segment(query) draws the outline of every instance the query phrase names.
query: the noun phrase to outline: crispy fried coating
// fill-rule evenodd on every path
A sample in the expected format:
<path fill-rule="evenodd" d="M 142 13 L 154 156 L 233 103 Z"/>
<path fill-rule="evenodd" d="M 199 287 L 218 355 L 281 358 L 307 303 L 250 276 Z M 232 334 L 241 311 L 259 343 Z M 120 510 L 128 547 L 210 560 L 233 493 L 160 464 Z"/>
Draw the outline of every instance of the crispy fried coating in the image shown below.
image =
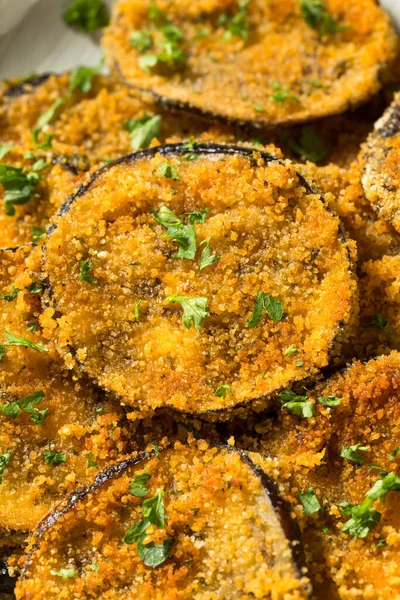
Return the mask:
<path fill-rule="evenodd" d="M 43 268 L 49 284 L 48 307 L 40 320 L 50 338 L 54 339 L 68 366 L 82 369 L 101 386 L 140 412 L 165 406 L 192 413 L 223 410 L 256 399 L 267 403 L 269 395 L 296 380 L 309 376 L 340 353 L 341 344 L 348 336 L 346 325 L 354 311 L 356 285 L 352 272 L 351 251 L 341 233 L 339 221 L 298 176 L 293 166 L 240 148 L 204 145 L 190 151 L 181 145 L 152 150 L 105 169 L 65 207 L 46 243 Z M 194 255 L 177 258 L 179 236 L 157 221 L 158 211 L 168 209 L 184 223 L 203 210 L 203 222 L 183 225 L 183 236 L 192 235 L 196 238 Z M 252 317 L 258 295 L 269 295 L 266 300 L 275 305 L 270 314 L 258 303 L 258 317 L 252 327 Z M 201 269 L 204 245 L 215 260 Z M 296 357 L 284 353 L 293 344 L 299 349 Z M 199 304 L 184 307 L 185 299 Z M 82 276 L 82 268 L 89 269 L 88 277 Z"/>
<path fill-rule="evenodd" d="M 315 405 L 316 417 L 304 420 L 283 409 L 278 420 L 268 419 L 255 425 L 256 437 L 251 445 L 263 455 L 261 460 L 251 453 L 251 457 L 279 482 L 284 497 L 291 503 L 301 527 L 310 575 L 313 582 L 315 597 L 327 600 L 350 600 L 356 599 L 381 600 L 395 599 L 400 592 L 400 568 L 398 558 L 400 541 L 399 530 L 400 495 L 398 491 L 389 491 L 384 504 L 378 500 L 372 505 L 381 515 L 380 521 L 368 531 L 366 537 L 358 539 L 341 531 L 348 518 L 338 504 L 343 501 L 356 505 L 363 502 L 369 489 L 388 472 L 398 473 L 399 454 L 393 451 L 399 446 L 400 432 L 400 408 L 399 397 L 400 375 L 400 353 L 394 352 L 389 356 L 380 357 L 365 364 L 359 363 L 310 389 L 299 388 L 297 393 L 306 394 Z M 307 516 L 298 495 L 311 487 L 321 505 L 321 509 Z M 363 449 L 358 451 L 362 465 L 340 456 L 343 449 L 359 444 Z M 341 403 L 330 408 L 323 406 L 317 399 L 329 396 L 341 399 Z"/>
<path fill-rule="evenodd" d="M 188 446 L 177 443 L 171 448 L 119 470 L 112 479 L 109 474 L 102 478 L 103 483 L 91 492 L 66 503 L 67 510 L 56 514 L 57 521 L 49 528 L 45 521 L 39 533 L 38 548 L 28 560 L 28 567 L 16 590 L 17 599 L 81 598 L 106 597 L 110 600 L 116 599 L 215 600 L 219 598 L 243 600 L 257 599 L 296 600 L 307 597 L 307 578 L 301 576 L 293 562 L 292 551 L 283 531 L 281 522 L 261 481 L 235 450 L 210 447 L 203 439 Z M 173 540 L 169 555 L 163 563 L 154 569 L 145 565 L 138 555 L 137 545 L 125 543 L 123 539 L 131 527 L 142 519 L 141 505 L 145 499 L 155 497 L 160 491 L 164 493 L 163 502 L 166 517 L 165 526 L 149 527 L 144 544 L 162 545 L 167 540 Z M 136 496 L 129 492 L 134 477 L 144 473 L 149 476 L 143 497 Z M 61 569 L 71 569 L 75 574 L 67 580 L 57 576 Z"/>
<path fill-rule="evenodd" d="M 46 164 L 38 173 L 40 180 L 29 201 L 20 206 L 15 206 L 15 215 L 4 214 L 4 209 L 0 206 L 1 247 L 12 247 L 32 241 L 32 227 L 46 228 L 50 219 L 75 188 L 84 181 L 86 176 L 111 160 L 133 151 L 130 133 L 125 127 L 130 119 L 139 119 L 145 116 L 160 116 L 159 142 L 172 141 L 197 137 L 205 141 L 217 139 L 221 141 L 234 141 L 234 132 L 228 128 L 207 124 L 195 118 L 184 118 L 160 111 L 152 103 L 146 103 L 130 94 L 126 88 L 114 83 L 112 78 L 93 76 L 91 89 L 85 94 L 76 89 L 71 95 L 69 88 L 71 78 L 70 74 L 50 76 L 35 87 L 27 85 L 23 94 L 7 96 L 7 88 L 0 97 L 0 142 L 13 147 L 0 162 L 16 167 L 25 167 L 27 172 L 33 171 L 40 157 Z M 63 100 L 50 122 L 43 127 L 36 145 L 31 134 L 37 127 L 38 119 L 58 100 Z M 39 147 L 45 142 L 45 136 L 51 136 L 51 146 L 44 149 Z M 4 192 L 0 183 L 0 205 L 4 196 Z"/>
<path fill-rule="evenodd" d="M 81 483 L 86 483 L 92 479 L 97 470 L 96 466 L 89 467 L 89 452 L 93 464 L 102 467 L 118 459 L 133 448 L 128 442 L 129 434 L 120 408 L 89 387 L 83 380 L 77 381 L 66 372 L 54 349 L 54 345 L 43 340 L 37 319 L 40 307 L 40 291 L 28 291 L 26 287 L 38 284 L 35 253 L 27 258 L 32 248 L 22 247 L 16 250 L 0 250 L 0 344 L 6 342 L 5 331 L 17 337 L 20 345 L 0 347 L 3 355 L 0 364 L 0 455 L 7 458 L 0 481 L 0 539 L 5 533 L 5 543 L 10 532 L 27 532 L 33 529 L 55 503 Z M 43 392 L 44 397 L 30 407 L 11 410 L 10 404 L 36 392 Z M 52 465 L 55 454 L 60 460 Z"/>
<path fill-rule="evenodd" d="M 299 122 L 342 112 L 366 100 L 380 88 L 379 74 L 385 64 L 394 60 L 398 46 L 398 40 L 387 16 L 374 0 L 351 0 L 345 4 L 340 0 L 330 0 L 319 4 L 316 18 L 296 0 L 238 2 L 237 0 L 207 2 L 207 6 L 182 0 L 121 0 L 114 5 L 111 26 L 105 30 L 103 45 L 109 62 L 129 85 L 150 93 L 162 104 L 229 121 L 244 122 L 260 127 Z"/>
<path fill-rule="evenodd" d="M 399 92 L 390 106 L 376 124 L 374 130 L 368 138 L 362 149 L 361 156 L 363 163 L 363 174 L 362 181 L 366 196 L 375 210 L 390 222 L 396 230 L 400 232 L 400 97 Z"/>

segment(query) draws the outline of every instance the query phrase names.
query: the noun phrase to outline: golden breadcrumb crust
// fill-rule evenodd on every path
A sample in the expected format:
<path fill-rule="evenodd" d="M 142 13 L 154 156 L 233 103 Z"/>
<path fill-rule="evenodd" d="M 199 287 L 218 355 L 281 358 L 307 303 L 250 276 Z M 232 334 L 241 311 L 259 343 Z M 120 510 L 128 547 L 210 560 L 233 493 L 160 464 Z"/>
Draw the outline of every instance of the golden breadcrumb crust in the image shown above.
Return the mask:
<path fill-rule="evenodd" d="M 174 447 L 125 469 L 116 477 L 108 480 L 60 517 L 52 527 L 45 532 L 33 554 L 24 578 L 17 586 L 17 599 L 92 598 L 156 600 L 248 600 L 252 599 L 297 600 L 306 597 L 307 579 L 299 574 L 293 562 L 292 552 L 270 500 L 260 480 L 235 451 L 210 447 L 203 439 L 189 447 L 177 442 Z M 173 542 L 169 557 L 157 568 L 147 567 L 137 555 L 136 544 L 125 544 L 123 537 L 131 527 L 142 519 L 141 506 L 144 499 L 154 497 L 159 489 L 164 492 L 165 513 L 167 517 L 165 528 L 150 526 L 144 543 L 160 544 L 170 536 Z M 128 490 L 135 476 L 143 473 L 152 475 L 146 486 L 148 493 L 145 497 L 135 497 Z M 63 579 L 51 573 L 74 568 L 75 575 L 69 579 Z"/>
<path fill-rule="evenodd" d="M 271 1 L 251 0 L 242 11 L 237 0 L 188 3 L 184 0 L 121 0 L 114 4 L 111 25 L 105 31 L 103 43 L 108 61 L 130 86 L 150 92 L 156 97 L 178 107 L 218 118 L 250 123 L 260 127 L 307 120 L 341 112 L 366 100 L 380 88 L 379 74 L 383 66 L 395 58 L 398 41 L 388 17 L 374 0 L 351 0 L 345 4 L 340 0 L 328 0 L 324 5 L 339 32 L 320 35 L 320 31 L 311 27 L 301 15 L 300 4 L 297 0 Z M 163 32 L 166 21 L 179 28 L 183 37 L 178 46 L 187 58 L 174 65 L 162 63 L 147 69 L 139 66 L 141 57 L 160 56 L 167 46 Z M 133 32 L 149 36 L 145 50 L 141 52 L 130 41 Z M 155 5 L 165 15 L 149 18 L 149 7 Z M 239 34 L 227 25 L 233 19 L 240 20 Z M 248 40 L 243 32 L 243 21 L 248 18 Z M 279 87 L 287 92 L 283 100 L 276 92 Z"/>
<path fill-rule="evenodd" d="M 379 524 L 362 540 L 340 531 L 349 517 L 344 515 L 338 503 L 344 501 L 359 505 L 364 499 L 366 493 L 379 478 L 382 471 L 398 473 L 400 455 L 393 456 L 393 451 L 400 443 L 400 404 L 398 399 L 400 382 L 400 353 L 394 352 L 389 356 L 380 357 L 365 364 L 358 362 L 352 367 L 311 389 L 298 388 L 298 393 L 306 394 L 315 405 L 316 417 L 308 419 L 302 419 L 283 409 L 278 419 L 269 419 L 256 423 L 252 434 L 248 431 L 244 446 L 259 451 L 261 458 L 255 453 L 249 455 L 271 476 L 278 481 L 284 497 L 292 504 L 302 531 L 310 577 L 313 583 L 316 598 L 350 600 L 395 600 L 400 592 L 400 568 L 398 558 L 400 545 L 399 524 L 400 494 L 396 491 L 388 493 L 384 506 L 379 500 L 373 505 L 382 515 Z M 314 490 L 322 509 L 307 516 L 298 496 L 310 487 Z M 357 444 L 368 449 L 359 452 L 363 460 L 362 466 L 340 456 L 342 449 Z M 341 398 L 341 404 L 327 408 L 316 399 L 327 396 Z"/>
<path fill-rule="evenodd" d="M 396 94 L 392 104 L 377 122 L 373 131 L 364 145 L 361 154 L 363 165 L 363 174 L 362 181 L 366 195 L 372 206 L 388 220 L 394 226 L 396 230 L 400 232 L 400 94 Z"/>
<path fill-rule="evenodd" d="M 293 381 L 306 378 L 328 363 L 330 356 L 340 354 L 340 342 L 347 338 L 346 325 L 354 309 L 355 287 L 349 249 L 341 233 L 339 221 L 328 211 L 322 201 L 301 182 L 292 165 L 265 161 L 259 154 L 207 155 L 206 149 L 180 154 L 171 149 L 164 157 L 157 152 L 109 167 L 95 178 L 90 186 L 76 197 L 62 216 L 55 218 L 55 228 L 46 243 L 43 268 L 50 285 L 49 306 L 40 320 L 71 368 L 79 366 L 103 388 L 116 394 L 123 402 L 140 411 L 166 406 L 193 413 L 224 409 L 269 395 Z M 193 260 L 176 258 L 177 243 L 166 236 L 166 228 L 157 222 L 151 210 L 159 211 L 164 205 L 184 221 L 192 211 L 209 210 L 204 223 L 195 225 L 199 247 L 209 240 L 211 254 L 220 257 L 216 263 L 199 270 L 200 250 Z M 210 312 L 197 329 L 182 323 L 182 306 L 166 299 L 173 297 L 204 298 Z M 284 315 L 275 321 L 265 313 L 255 328 L 248 327 L 259 289 L 283 304 Z M 91 283 L 80 278 L 83 261 L 90 261 Z M 175 181 L 159 172 L 168 165 L 175 170 Z M 220 385 L 230 385 L 229 393 L 214 394 Z M 292 344 L 299 350 L 295 357 L 284 353 Z"/>
<path fill-rule="evenodd" d="M 37 345 L 44 342 L 47 352 L 21 346 L 4 347 L 4 354 L 0 363 L 0 456 L 12 453 L 0 484 L 0 539 L 8 532 L 32 530 L 54 504 L 78 485 L 90 481 L 97 469 L 93 467 L 88 468 L 88 456 L 90 451 L 92 459 L 100 468 L 118 459 L 127 452 L 129 436 L 120 408 L 94 391 L 82 380 L 77 381 L 66 371 L 52 344 L 43 339 L 37 320 L 40 310 L 40 294 L 27 292 L 26 287 L 37 280 L 35 253 L 28 259 L 31 248 L 22 246 L 19 250 L 0 250 L 0 294 L 9 294 L 16 288 L 20 290 L 14 300 L 8 301 L 0 296 L 0 344 L 4 343 L 6 331 Z M 6 405 L 38 391 L 43 391 L 45 395 L 43 400 L 35 406 L 39 411 L 47 409 L 49 414 L 42 425 L 32 422 L 31 413 L 21 411 L 15 418 L 4 415 L 1 409 Z M 54 465 L 48 465 L 42 452 L 65 453 L 66 463 Z"/>

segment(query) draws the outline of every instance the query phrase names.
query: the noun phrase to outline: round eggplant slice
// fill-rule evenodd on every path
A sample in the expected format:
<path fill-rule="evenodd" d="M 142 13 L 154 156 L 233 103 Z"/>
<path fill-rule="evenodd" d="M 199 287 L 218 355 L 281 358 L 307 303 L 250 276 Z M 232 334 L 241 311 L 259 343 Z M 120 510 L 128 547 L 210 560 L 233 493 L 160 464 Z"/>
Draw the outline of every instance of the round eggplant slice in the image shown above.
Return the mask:
<path fill-rule="evenodd" d="M 10 247 L 32 241 L 32 227 L 44 229 L 61 204 L 84 179 L 88 171 L 94 170 L 118 157 L 160 141 L 178 141 L 196 136 L 206 140 L 234 141 L 233 131 L 213 125 L 206 126 L 200 120 L 192 118 L 181 118 L 156 110 L 154 106 L 130 95 L 127 89 L 113 82 L 111 78 L 94 75 L 91 69 L 81 67 L 71 73 L 43 78 L 35 86 L 24 84 L 22 94 L 4 94 L 0 99 L 0 195 L 0 209 L 0 227 L 2 231 L 0 246 Z M 85 94 L 78 88 L 70 89 L 77 81 L 85 84 Z M 86 79 L 77 80 L 77 73 Z M 38 126 L 44 116 L 46 123 Z"/>
<path fill-rule="evenodd" d="M 374 208 L 379 212 L 400 232 L 400 99 L 400 94 L 397 94 L 391 106 L 387 109 L 382 117 L 376 124 L 374 130 L 363 147 L 362 156 L 364 170 L 362 180 L 366 196 Z"/>
<path fill-rule="evenodd" d="M 344 5 L 341 0 L 323 2 L 288 0 L 273 3 L 262 0 L 208 0 L 204 2 L 188 3 L 184 0 L 121 0 L 115 3 L 110 27 L 105 32 L 103 43 L 108 60 L 128 85 L 151 94 L 163 106 L 183 110 L 210 118 L 262 127 L 303 121 L 341 112 L 366 100 L 381 87 L 379 76 L 383 66 L 395 59 L 398 41 L 388 17 L 374 0 L 351 0 Z"/>
<path fill-rule="evenodd" d="M 370 598 L 376 600 L 396 598 L 399 592 L 399 538 L 400 482 L 399 475 L 400 405 L 399 400 L 400 378 L 400 353 L 394 352 L 366 363 L 357 362 L 352 367 L 321 382 L 313 389 L 297 389 L 297 393 L 308 396 L 315 408 L 315 419 L 300 419 L 286 408 L 282 410 L 279 420 L 270 420 L 255 426 L 265 434 L 256 449 L 265 458 L 258 463 L 268 474 L 279 473 L 280 490 L 284 498 L 289 500 L 299 523 L 315 598 L 331 599 Z"/>
<path fill-rule="evenodd" d="M 16 590 L 17 598 L 97 598 L 142 599 L 154 598 L 194 599 L 298 599 L 307 597 L 309 590 L 308 581 L 298 563 L 301 547 L 300 539 L 289 530 L 296 530 L 290 516 L 276 492 L 274 484 L 241 453 L 229 447 L 210 447 L 203 439 L 188 446 L 179 443 L 154 455 L 141 455 L 111 467 L 99 475 L 92 486 L 74 493 L 41 523 L 33 539 L 33 547 Z"/>
<path fill-rule="evenodd" d="M 337 354 L 348 333 L 346 326 L 353 310 L 355 286 L 349 250 L 338 220 L 290 164 L 283 164 L 270 155 L 243 148 L 212 145 L 170 145 L 130 155 L 102 169 L 63 206 L 46 242 L 43 269 L 48 286 L 48 307 L 41 322 L 49 327 L 68 366 L 83 370 L 100 386 L 118 396 L 122 402 L 143 413 L 164 406 L 191 413 L 220 412 L 259 399 L 254 406 L 269 404 L 272 395 L 292 382 L 310 376 Z"/>
<path fill-rule="evenodd" d="M 77 382 L 65 370 L 51 343 L 43 338 L 38 323 L 41 286 L 33 274 L 33 258 L 28 247 L 11 250 L 4 250 L 0 252 L 0 433 L 0 539 L 14 532 L 27 532 L 33 529 L 49 510 L 78 484 L 91 481 L 97 470 L 133 450 L 120 406 L 106 400 L 82 380 Z"/>

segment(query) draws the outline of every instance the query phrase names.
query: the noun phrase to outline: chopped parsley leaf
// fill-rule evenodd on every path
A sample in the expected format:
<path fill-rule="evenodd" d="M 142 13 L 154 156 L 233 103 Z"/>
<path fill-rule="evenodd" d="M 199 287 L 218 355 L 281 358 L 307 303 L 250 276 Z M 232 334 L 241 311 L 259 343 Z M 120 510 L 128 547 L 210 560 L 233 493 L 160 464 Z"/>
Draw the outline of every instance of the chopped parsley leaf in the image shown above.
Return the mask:
<path fill-rule="evenodd" d="M 273 82 L 272 87 L 274 91 L 270 97 L 271 100 L 280 104 L 283 104 L 287 99 L 294 102 L 299 103 L 299 99 L 288 91 L 281 87 L 281 85 L 277 82 Z"/>
<path fill-rule="evenodd" d="M 147 51 L 153 47 L 153 40 L 152 36 L 151 31 L 147 30 L 143 30 L 141 31 L 134 31 L 131 33 L 130 40 L 131 46 L 137 49 L 140 53 Z"/>
<path fill-rule="evenodd" d="M 309 126 L 302 127 L 300 137 L 296 139 L 288 135 L 283 135 L 280 137 L 281 141 L 287 145 L 294 153 L 312 162 L 316 163 L 324 159 L 328 154 L 329 150 L 322 135 L 317 132 L 313 127 Z"/>
<path fill-rule="evenodd" d="M 196 224 L 196 223 L 200 224 L 204 224 L 209 212 L 208 208 L 202 210 L 189 213 L 189 222 L 192 224 Z"/>
<path fill-rule="evenodd" d="M 289 356 L 294 355 L 298 353 L 298 351 L 295 345 L 293 343 L 291 346 L 286 349 L 284 354 L 285 356 Z"/>
<path fill-rule="evenodd" d="M 64 453 L 54 453 L 47 450 L 44 450 L 42 453 L 46 463 L 49 465 L 53 466 L 67 462 L 66 461 L 66 454 Z"/>
<path fill-rule="evenodd" d="M 218 397 L 226 398 L 227 393 L 230 393 L 228 394 L 232 395 L 231 386 L 228 384 L 220 384 L 214 392 L 214 395 Z"/>
<path fill-rule="evenodd" d="M 64 100 L 58 97 L 53 103 L 48 110 L 39 117 L 37 121 L 36 127 L 40 130 L 51 121 L 55 116 L 56 112 L 60 106 L 64 104 Z"/>
<path fill-rule="evenodd" d="M 381 315 L 379 314 L 374 314 L 373 316 L 372 314 L 372 319 L 371 323 L 365 324 L 364 327 L 368 329 L 368 328 L 372 328 L 379 329 L 383 330 L 388 336 L 390 338 L 392 334 L 391 330 L 387 328 L 388 321 Z"/>
<path fill-rule="evenodd" d="M 37 243 L 40 239 L 46 232 L 45 230 L 35 226 L 32 226 L 32 239 L 34 243 Z"/>
<path fill-rule="evenodd" d="M 197 252 L 197 240 L 195 228 L 193 224 L 189 225 L 185 225 L 181 219 L 173 213 L 170 209 L 163 205 L 158 212 L 152 210 L 155 220 L 168 230 L 164 236 L 177 243 L 179 247 L 178 251 L 174 256 L 176 258 L 194 260 Z"/>
<path fill-rule="evenodd" d="M 281 409 L 286 409 L 290 411 L 296 415 L 305 418 L 312 418 L 315 414 L 315 409 L 313 404 L 308 398 L 308 396 L 302 396 L 297 394 L 290 390 L 284 390 L 278 394 L 282 403 Z"/>
<path fill-rule="evenodd" d="M 265 308 L 269 317 L 275 322 L 279 322 L 282 318 L 284 310 L 282 302 L 276 299 L 270 294 L 266 294 L 260 290 L 259 290 L 257 294 L 253 311 L 252 315 L 248 323 L 248 328 L 255 328 L 260 322 L 262 317 L 263 309 Z"/>
<path fill-rule="evenodd" d="M 207 305 L 208 299 L 207 297 L 198 297 L 176 296 L 171 296 L 166 299 L 167 302 L 178 303 L 183 307 L 183 324 L 189 330 L 193 324 L 196 330 L 199 330 L 204 319 L 209 314 L 210 310 Z"/>
<path fill-rule="evenodd" d="M 205 239 L 200 245 L 205 245 L 200 257 L 199 269 L 201 270 L 205 268 L 214 264 L 220 260 L 220 256 L 215 254 L 211 254 L 211 250 L 209 244 L 210 238 Z"/>
<path fill-rule="evenodd" d="M 124 129 L 130 133 L 130 137 L 132 149 L 136 151 L 148 148 L 153 139 L 160 139 L 162 118 L 160 115 L 144 115 L 139 118 L 132 118 L 124 125 Z"/>
<path fill-rule="evenodd" d="M 97 66 L 91 67 L 82 65 L 77 67 L 71 72 L 69 86 L 69 91 L 71 94 L 74 90 L 79 89 L 82 93 L 87 94 L 92 88 L 93 78 L 100 73 L 103 67 L 103 61 Z"/>
<path fill-rule="evenodd" d="M 3 187 L 5 192 L 4 198 L 6 215 L 11 216 L 15 215 L 15 205 L 22 205 L 28 202 L 30 199 L 40 197 L 36 190 L 41 177 L 37 172 L 29 171 L 23 167 L 14 167 L 0 162 L 0 183 Z"/>
<path fill-rule="evenodd" d="M 378 480 L 377 480 L 366 494 L 364 501 L 359 505 L 352 505 L 346 502 L 338 503 L 344 514 L 351 517 L 343 526 L 342 532 L 351 535 L 356 538 L 365 538 L 368 534 L 380 521 L 381 515 L 372 505 L 378 499 L 384 504 L 387 494 L 392 491 L 400 491 L 400 478 L 393 473 L 388 473 L 384 472 Z"/>
<path fill-rule="evenodd" d="M 151 474 L 143 473 L 135 476 L 133 481 L 130 485 L 129 490 L 131 494 L 137 497 L 142 497 L 146 496 L 149 491 L 145 487 L 148 482 L 151 478 Z"/>
<path fill-rule="evenodd" d="M 164 528 L 166 519 L 164 503 L 164 492 L 157 488 L 156 496 L 144 500 L 142 504 L 142 509 L 143 519 L 134 525 L 126 534 L 123 539 L 124 543 L 131 544 L 136 543 L 137 554 L 144 564 L 154 568 L 162 564 L 167 558 L 170 552 L 173 541 L 173 539 L 168 536 L 161 545 L 157 545 L 153 542 L 146 544 L 143 543 L 146 537 L 147 528 L 151 525 L 155 525 L 157 527 Z"/>
<path fill-rule="evenodd" d="M 77 28 L 88 33 L 92 33 L 108 25 L 109 23 L 109 17 L 107 8 L 102 0 L 74 0 L 63 15 L 63 19 L 66 24 Z"/>
<path fill-rule="evenodd" d="M 30 341 L 24 337 L 19 338 L 10 333 L 6 331 L 5 336 L 7 341 L 0 344 L 0 361 L 4 353 L 4 348 L 14 346 L 20 346 L 32 349 L 39 352 L 49 352 L 49 349 L 41 342 L 37 343 L 37 344 Z"/>
<path fill-rule="evenodd" d="M 81 281 L 83 281 L 92 285 L 96 285 L 96 281 L 91 277 L 90 272 L 91 271 L 93 266 L 91 261 L 92 260 L 88 259 L 80 262 L 80 277 Z"/>
<path fill-rule="evenodd" d="M 312 486 L 305 491 L 300 493 L 299 494 L 299 498 L 303 506 L 305 515 L 309 515 L 313 514 L 317 512 L 322 508 L 315 493 L 314 492 Z"/>
<path fill-rule="evenodd" d="M 180 181 L 180 177 L 177 171 L 177 166 L 175 165 L 170 165 L 167 160 L 158 166 L 157 169 L 161 174 L 164 177 L 168 179 L 172 179 L 174 181 Z"/>
<path fill-rule="evenodd" d="M 93 457 L 92 452 L 89 452 L 87 456 L 88 460 L 87 464 L 87 468 L 94 468 L 98 469 L 99 468 L 97 462 L 93 460 Z"/>
<path fill-rule="evenodd" d="M 364 465 L 364 460 L 360 453 L 361 452 L 370 450 L 370 446 L 361 446 L 360 444 L 350 445 L 352 446 L 343 447 L 340 454 L 341 457 L 346 459 L 359 465 Z"/>
<path fill-rule="evenodd" d="M 328 407 L 332 407 L 340 405 L 342 401 L 342 399 L 337 397 L 331 396 L 325 396 L 321 397 L 318 397 L 317 399 L 319 403 L 323 405 Z"/>
<path fill-rule="evenodd" d="M 4 158 L 13 148 L 13 146 L 5 144 L 0 144 L 0 160 Z"/>
<path fill-rule="evenodd" d="M 27 285 L 26 290 L 32 294 L 37 294 L 42 292 L 42 284 L 38 282 L 32 282 L 28 287 Z"/>
<path fill-rule="evenodd" d="M 45 396 L 44 392 L 40 390 L 15 401 L 9 402 L 1 406 L 0 407 L 1 412 L 7 417 L 12 418 L 16 418 L 19 416 L 21 411 L 31 415 L 31 420 L 36 424 L 43 425 L 49 413 L 48 409 L 46 409 L 39 411 L 35 406 L 43 401 Z"/>
<path fill-rule="evenodd" d="M 2 298 L 8 302 L 11 302 L 16 299 L 20 290 L 13 284 L 12 284 L 10 292 L 3 292 L 2 294 Z"/>
<path fill-rule="evenodd" d="M 141 302 L 142 304 L 142 299 L 139 299 L 136 303 L 134 309 L 135 318 L 138 322 L 140 318 L 140 314 L 139 309 Z"/>
<path fill-rule="evenodd" d="M 12 452 L 9 452 L 4 454 L 0 455 L 0 485 L 3 481 L 3 478 L 5 470 L 10 461 L 12 456 Z"/>
<path fill-rule="evenodd" d="M 338 26 L 334 19 L 328 11 L 324 2 L 320 0 L 300 0 L 300 6 L 301 14 L 306 23 L 313 29 L 318 31 L 320 36 L 323 37 L 324 35 L 336 33 L 345 31 L 348 28 Z"/>
<path fill-rule="evenodd" d="M 51 569 L 50 572 L 53 576 L 56 576 L 65 579 L 70 579 L 74 577 L 75 575 L 75 569 L 73 568 L 64 568 L 57 571 Z"/>
<path fill-rule="evenodd" d="M 397 446 L 391 453 L 388 457 L 388 461 L 393 461 L 400 453 L 400 446 Z"/>
<path fill-rule="evenodd" d="M 226 30 L 223 39 L 228 42 L 233 36 L 243 37 L 244 41 L 248 39 L 249 31 L 249 25 L 247 12 L 247 8 L 251 0 L 240 0 L 238 4 L 239 10 L 232 16 L 225 13 L 221 14 L 218 21 Z"/>

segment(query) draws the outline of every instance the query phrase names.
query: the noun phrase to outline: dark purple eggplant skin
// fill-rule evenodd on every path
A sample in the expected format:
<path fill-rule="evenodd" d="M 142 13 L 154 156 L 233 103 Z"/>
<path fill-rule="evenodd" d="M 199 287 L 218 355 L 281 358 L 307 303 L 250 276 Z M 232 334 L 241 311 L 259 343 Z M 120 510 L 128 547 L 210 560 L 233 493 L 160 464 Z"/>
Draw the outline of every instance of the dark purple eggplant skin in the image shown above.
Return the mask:
<path fill-rule="evenodd" d="M 127 469 L 157 456 L 162 459 L 162 448 L 156 453 L 141 453 L 134 458 L 128 459 L 108 467 L 98 474 L 91 486 L 78 488 L 73 492 L 55 509 L 46 516 L 38 526 L 33 536 L 32 547 L 28 554 L 21 576 L 22 580 L 26 579 L 34 555 L 44 534 L 64 515 L 72 510 L 88 496 L 92 494 L 108 481 L 119 476 Z M 268 497 L 281 525 L 285 538 L 289 541 L 292 553 L 293 562 L 300 578 L 304 575 L 306 567 L 305 557 L 300 530 L 297 522 L 293 519 L 290 505 L 281 498 L 276 482 L 269 477 L 261 468 L 254 464 L 244 451 L 226 444 L 214 442 L 210 445 L 229 452 L 237 452 L 241 459 L 251 470 L 260 481 L 265 492 Z"/>
<path fill-rule="evenodd" d="M 11 98 L 16 98 L 29 93 L 32 91 L 32 88 L 36 88 L 49 79 L 53 73 L 47 72 L 39 75 L 35 75 L 28 79 L 17 84 L 4 92 L 4 97 Z"/>

